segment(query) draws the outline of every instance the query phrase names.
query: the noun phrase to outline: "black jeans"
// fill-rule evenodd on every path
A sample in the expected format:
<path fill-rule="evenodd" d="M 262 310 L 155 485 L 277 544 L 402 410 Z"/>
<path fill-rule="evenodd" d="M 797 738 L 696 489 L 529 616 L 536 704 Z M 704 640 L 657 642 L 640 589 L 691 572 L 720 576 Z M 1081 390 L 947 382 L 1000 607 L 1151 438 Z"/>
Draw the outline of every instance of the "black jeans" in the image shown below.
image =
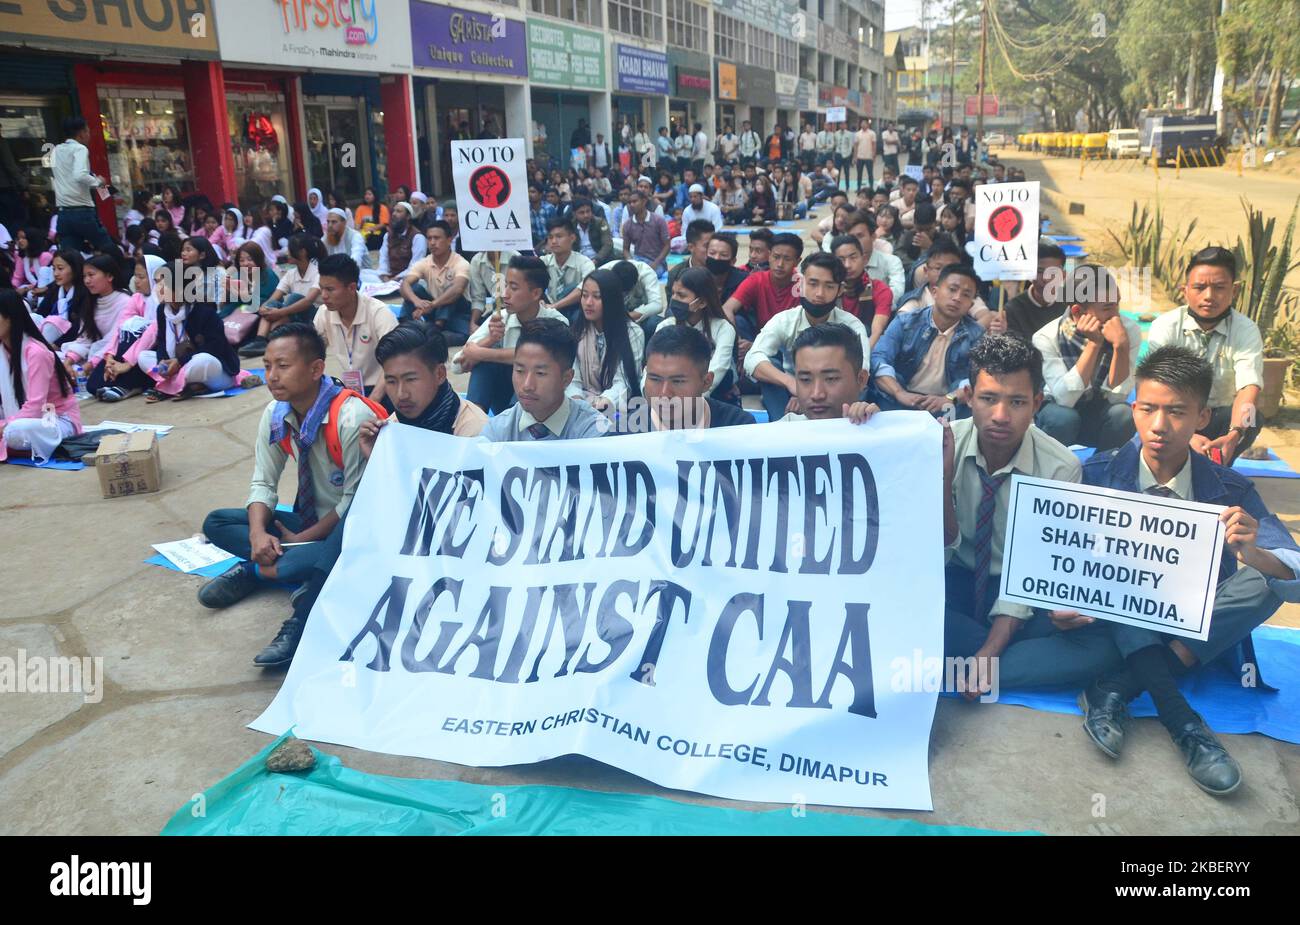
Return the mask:
<path fill-rule="evenodd" d="M 84 252 L 88 243 L 90 249 L 107 250 L 113 243 L 112 238 L 100 222 L 96 210 L 89 207 L 59 208 L 57 227 L 60 248 L 64 248 Z"/>

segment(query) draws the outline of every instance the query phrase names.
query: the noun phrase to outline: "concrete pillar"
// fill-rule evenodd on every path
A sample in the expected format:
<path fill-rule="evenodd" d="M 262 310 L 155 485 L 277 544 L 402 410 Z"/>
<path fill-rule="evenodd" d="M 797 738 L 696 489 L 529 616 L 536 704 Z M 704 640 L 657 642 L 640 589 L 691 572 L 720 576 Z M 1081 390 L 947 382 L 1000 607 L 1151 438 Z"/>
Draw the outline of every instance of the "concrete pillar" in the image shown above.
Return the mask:
<path fill-rule="evenodd" d="M 530 158 L 534 156 L 531 105 L 531 96 L 528 86 L 523 84 L 505 84 L 504 88 L 506 125 L 503 129 L 507 138 L 524 138 L 526 155 Z"/>
<path fill-rule="evenodd" d="M 401 74 L 381 77 L 380 88 L 381 103 L 384 114 L 384 141 L 387 151 L 387 177 L 390 190 L 401 184 L 413 188 L 418 185 L 418 176 L 415 147 L 414 114 L 411 79 L 409 75 Z"/>
<path fill-rule="evenodd" d="M 618 147 L 618 137 L 614 129 L 611 95 L 606 91 L 588 93 L 590 118 L 589 123 L 592 139 L 594 144 L 597 133 L 603 134 L 606 144 L 610 146 L 611 156 L 616 158 Z"/>
<path fill-rule="evenodd" d="M 657 136 L 659 126 L 668 126 L 669 112 L 669 102 L 667 96 L 649 97 L 649 105 L 650 123 L 647 128 L 652 135 Z"/>
<path fill-rule="evenodd" d="M 427 187 L 426 192 L 431 191 L 441 193 L 440 187 L 442 174 L 441 122 L 437 115 L 437 84 L 430 83 L 425 86 L 425 102 L 426 130 L 430 153 L 430 176 L 426 178 Z M 507 94 L 507 106 L 510 100 Z"/>
<path fill-rule="evenodd" d="M 181 64 L 191 149 L 197 188 L 215 204 L 237 201 L 238 193 L 229 129 L 222 64 L 216 61 L 186 61 Z"/>

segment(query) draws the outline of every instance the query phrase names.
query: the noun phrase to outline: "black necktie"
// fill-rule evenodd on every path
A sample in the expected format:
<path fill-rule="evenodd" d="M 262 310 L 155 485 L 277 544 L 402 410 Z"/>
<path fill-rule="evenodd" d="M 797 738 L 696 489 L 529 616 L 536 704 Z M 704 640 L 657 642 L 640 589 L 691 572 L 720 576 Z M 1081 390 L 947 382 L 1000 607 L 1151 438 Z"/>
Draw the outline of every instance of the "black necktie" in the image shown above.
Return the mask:
<path fill-rule="evenodd" d="M 1179 497 L 1173 490 L 1163 485 L 1154 485 L 1146 489 L 1144 493 L 1161 497 L 1174 498 Z"/>
<path fill-rule="evenodd" d="M 534 440 L 542 440 L 552 436 L 551 432 L 546 425 L 540 422 L 536 422 L 528 426 L 527 430 Z"/>

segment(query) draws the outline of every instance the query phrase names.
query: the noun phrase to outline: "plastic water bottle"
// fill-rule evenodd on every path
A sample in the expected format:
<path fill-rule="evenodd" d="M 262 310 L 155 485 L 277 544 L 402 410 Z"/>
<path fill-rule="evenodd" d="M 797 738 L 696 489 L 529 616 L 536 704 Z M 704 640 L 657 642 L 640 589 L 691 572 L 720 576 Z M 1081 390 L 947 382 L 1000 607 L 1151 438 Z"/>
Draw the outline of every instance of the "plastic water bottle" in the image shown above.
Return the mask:
<path fill-rule="evenodd" d="M 85 373 L 85 367 L 80 364 L 75 364 L 74 369 L 76 384 L 76 394 L 78 399 L 89 398 L 89 393 L 87 387 L 87 377 Z"/>

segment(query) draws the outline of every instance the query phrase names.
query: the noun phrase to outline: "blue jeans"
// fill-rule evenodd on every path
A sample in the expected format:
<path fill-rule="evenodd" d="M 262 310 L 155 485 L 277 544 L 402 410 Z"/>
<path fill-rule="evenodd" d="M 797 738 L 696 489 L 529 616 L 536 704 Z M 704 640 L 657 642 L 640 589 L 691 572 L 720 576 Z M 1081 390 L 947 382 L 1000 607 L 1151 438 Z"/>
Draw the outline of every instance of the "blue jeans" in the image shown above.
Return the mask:
<path fill-rule="evenodd" d="M 265 303 L 264 307 L 274 309 L 283 308 L 303 300 L 304 296 L 300 293 L 287 293 L 283 298 L 271 300 Z M 299 322 L 312 323 L 316 310 L 314 305 L 309 305 L 308 307 L 291 315 L 279 323 L 283 324 L 293 322 Z"/>
<path fill-rule="evenodd" d="M 104 251 L 109 249 L 113 242 L 111 237 L 101 223 L 96 210 L 91 207 L 59 208 L 57 227 L 60 248 L 83 252 L 89 249 Z"/>
<path fill-rule="evenodd" d="M 456 301 L 433 310 L 432 314 L 426 314 L 421 320 L 434 323 L 444 332 L 454 332 L 468 338 L 471 309 L 468 299 L 463 296 Z M 414 295 L 422 299 L 429 300 L 433 298 L 422 281 L 418 281 L 411 286 Z M 414 304 L 408 300 L 403 300 L 400 319 L 404 322 L 413 320 Z"/>
<path fill-rule="evenodd" d="M 1034 420 L 1039 428 L 1066 446 L 1081 444 L 1095 447 L 1099 452 L 1122 446 L 1132 438 L 1135 432 L 1131 407 L 1126 403 L 1111 404 L 1101 395 L 1080 402 L 1073 407 L 1067 407 L 1051 401 L 1044 402 Z"/>
<path fill-rule="evenodd" d="M 203 532 L 213 544 L 242 559 L 251 560 L 251 547 L 247 509 L 219 509 L 213 511 L 204 519 Z M 295 585 L 306 580 L 319 555 L 321 542 L 313 542 L 305 545 L 287 547 L 276 563 L 278 579 Z M 292 512 L 275 511 L 269 532 L 278 536 L 272 524 L 279 522 L 292 532 L 297 532 L 303 527 L 300 518 Z"/>
<path fill-rule="evenodd" d="M 480 362 L 471 369 L 467 392 L 467 399 L 485 410 L 494 414 L 499 414 L 515 402 L 512 378 L 512 367 L 506 364 L 493 362 Z"/>

